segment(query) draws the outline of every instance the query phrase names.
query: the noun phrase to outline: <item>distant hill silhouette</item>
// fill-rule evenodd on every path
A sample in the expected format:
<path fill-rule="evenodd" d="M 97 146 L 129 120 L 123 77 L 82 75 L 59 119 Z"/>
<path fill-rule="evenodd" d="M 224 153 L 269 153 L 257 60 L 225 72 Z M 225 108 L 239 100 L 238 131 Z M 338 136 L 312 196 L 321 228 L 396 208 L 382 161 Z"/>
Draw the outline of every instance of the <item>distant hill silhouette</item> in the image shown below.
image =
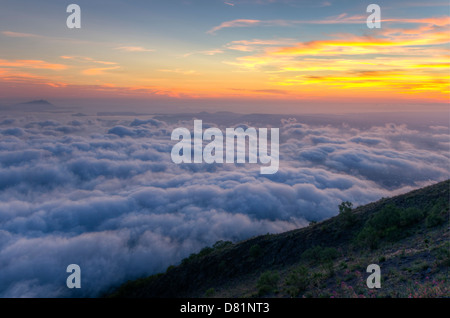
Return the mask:
<path fill-rule="evenodd" d="M 43 99 L 39 99 L 41 100 L 34 100 L 20 103 L 5 107 L 2 107 L 3 110 L 24 111 L 31 111 L 29 112 L 38 111 L 53 111 L 57 109 L 55 105 L 48 101 Z"/>
<path fill-rule="evenodd" d="M 255 297 L 446 297 L 450 297 L 448 270 L 450 263 L 449 218 L 449 199 L 450 179 L 443 182 L 391 198 L 387 198 L 353 209 L 340 205 L 340 215 L 318 223 L 313 222 L 307 227 L 275 235 L 268 234 L 237 243 L 219 241 L 186 258 L 178 266 L 170 266 L 166 272 L 128 282 L 116 289 L 105 293 L 105 297 L 138 298 L 223 297 L 228 298 Z M 379 264 L 382 275 L 382 289 L 368 289 L 366 283 L 367 275 L 366 270 L 369 264 Z"/>
<path fill-rule="evenodd" d="M 42 100 L 35 100 L 23 103 L 17 104 L 20 105 L 43 105 L 54 106 L 54 105 L 46 100 L 40 99 Z"/>

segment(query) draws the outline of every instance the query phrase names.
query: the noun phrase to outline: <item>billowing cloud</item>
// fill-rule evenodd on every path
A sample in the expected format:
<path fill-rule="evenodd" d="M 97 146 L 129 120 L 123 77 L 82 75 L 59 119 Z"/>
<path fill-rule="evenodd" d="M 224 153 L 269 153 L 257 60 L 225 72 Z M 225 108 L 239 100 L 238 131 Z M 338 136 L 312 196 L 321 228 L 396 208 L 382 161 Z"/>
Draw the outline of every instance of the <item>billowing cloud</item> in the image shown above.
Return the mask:
<path fill-rule="evenodd" d="M 261 175 L 258 164 L 175 165 L 169 157 L 174 142 L 170 141 L 170 134 L 175 127 L 193 127 L 192 117 L 151 117 L 105 119 L 93 116 L 70 118 L 61 115 L 16 116 L 0 115 L 0 255 L 0 297 L 63 297 L 94 296 L 127 280 L 161 271 L 192 253 L 219 240 L 238 241 L 255 235 L 281 232 L 305 226 L 311 221 L 319 221 L 337 214 L 337 205 L 345 199 L 359 205 L 448 178 L 448 127 L 435 125 L 425 130 L 398 124 L 374 125 L 365 128 L 334 123 L 327 125 L 312 124 L 297 118 L 273 119 L 263 116 L 252 116 L 254 122 L 268 122 L 281 128 L 280 171 L 273 175 Z M 82 289 L 76 292 L 65 287 L 66 266 L 77 263 L 82 269 Z M 237 116 L 228 121 L 223 115 L 204 123 L 204 127 L 250 126 L 255 123 Z"/>

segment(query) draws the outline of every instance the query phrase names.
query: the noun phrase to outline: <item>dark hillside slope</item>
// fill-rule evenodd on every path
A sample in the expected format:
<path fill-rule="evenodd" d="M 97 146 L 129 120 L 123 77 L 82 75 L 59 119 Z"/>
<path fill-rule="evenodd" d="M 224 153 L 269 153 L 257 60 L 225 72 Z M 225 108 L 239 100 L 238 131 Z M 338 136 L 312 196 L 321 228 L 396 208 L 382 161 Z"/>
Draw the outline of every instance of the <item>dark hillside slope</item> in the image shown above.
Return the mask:
<path fill-rule="evenodd" d="M 319 297 L 366 297 L 375 296 L 384 297 L 433 296 L 448 296 L 448 283 L 449 247 L 448 232 L 450 179 L 443 182 L 391 198 L 387 198 L 353 209 L 349 209 L 330 219 L 304 228 L 276 235 L 264 235 L 234 244 L 230 242 L 218 242 L 212 247 L 208 247 L 184 260 L 177 266 L 170 266 L 166 272 L 126 283 L 107 296 L 114 297 L 251 297 L 258 296 L 281 297 L 298 297 L 302 296 Z M 373 263 L 380 264 L 383 275 L 383 288 L 375 291 L 369 291 L 365 285 L 366 267 Z"/>

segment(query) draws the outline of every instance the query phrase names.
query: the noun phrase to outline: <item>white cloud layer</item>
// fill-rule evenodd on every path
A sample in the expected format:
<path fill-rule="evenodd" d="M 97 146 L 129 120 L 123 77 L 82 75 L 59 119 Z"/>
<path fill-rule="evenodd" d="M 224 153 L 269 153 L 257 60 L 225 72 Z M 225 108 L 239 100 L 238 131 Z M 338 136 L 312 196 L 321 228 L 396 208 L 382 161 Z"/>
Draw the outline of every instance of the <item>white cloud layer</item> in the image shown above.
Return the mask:
<path fill-rule="evenodd" d="M 260 176 L 259 165 L 207 165 L 176 165 L 171 161 L 170 152 L 175 142 L 170 141 L 170 134 L 175 127 L 193 127 L 193 120 L 175 123 L 148 117 L 127 119 L 90 116 L 75 119 L 57 115 L 43 119 L 38 116 L 0 115 L 0 297 L 58 297 L 95 296 L 110 287 L 131 279 L 161 271 L 192 253 L 219 240 L 240 240 L 260 234 L 281 232 L 307 225 L 309 221 L 326 219 L 337 214 L 337 206 L 343 199 L 362 204 L 448 178 L 449 143 L 448 127 L 434 126 L 426 131 L 415 130 L 405 125 L 390 124 L 359 128 L 346 125 L 314 125 L 287 118 L 272 124 L 281 129 L 280 170 L 276 175 Z M 73 263 L 80 265 L 82 272 L 82 289 L 77 291 L 66 289 L 66 266 Z M 234 126 L 253 125 L 247 122 L 236 122 Z"/>

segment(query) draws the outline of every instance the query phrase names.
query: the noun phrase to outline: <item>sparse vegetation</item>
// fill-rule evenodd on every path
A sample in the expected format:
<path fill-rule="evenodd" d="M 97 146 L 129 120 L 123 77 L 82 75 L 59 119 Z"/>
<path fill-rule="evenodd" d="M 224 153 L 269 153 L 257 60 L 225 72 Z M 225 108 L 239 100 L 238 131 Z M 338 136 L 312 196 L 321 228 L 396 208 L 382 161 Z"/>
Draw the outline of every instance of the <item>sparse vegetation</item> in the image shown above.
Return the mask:
<path fill-rule="evenodd" d="M 424 283 L 420 283 L 417 281 L 411 282 L 408 284 L 409 286 L 401 297 L 416 298 L 429 298 L 444 297 L 448 297 L 450 292 L 448 282 L 441 280 L 431 280 L 427 276 Z"/>
<path fill-rule="evenodd" d="M 436 257 L 438 266 L 442 266 L 447 267 L 447 271 L 449 266 L 450 268 L 450 242 L 447 242 L 440 247 L 436 249 L 435 253 Z"/>
<path fill-rule="evenodd" d="M 341 205 L 339 216 L 301 229 L 276 235 L 264 235 L 236 244 L 220 241 L 184 259 L 180 265 L 168 267 L 165 274 L 159 274 L 129 282 L 121 287 L 113 296 L 125 297 L 252 297 L 256 296 L 285 297 L 450 297 L 448 274 L 450 263 L 450 244 L 448 240 L 449 232 L 446 221 L 449 217 L 450 180 L 445 182 L 397 197 L 384 199 L 374 203 L 353 209 L 349 202 Z M 378 290 L 368 290 L 366 283 L 366 267 L 372 263 L 380 264 L 382 272 L 382 288 Z M 351 213 L 353 219 L 350 223 L 345 220 L 344 213 Z"/>

